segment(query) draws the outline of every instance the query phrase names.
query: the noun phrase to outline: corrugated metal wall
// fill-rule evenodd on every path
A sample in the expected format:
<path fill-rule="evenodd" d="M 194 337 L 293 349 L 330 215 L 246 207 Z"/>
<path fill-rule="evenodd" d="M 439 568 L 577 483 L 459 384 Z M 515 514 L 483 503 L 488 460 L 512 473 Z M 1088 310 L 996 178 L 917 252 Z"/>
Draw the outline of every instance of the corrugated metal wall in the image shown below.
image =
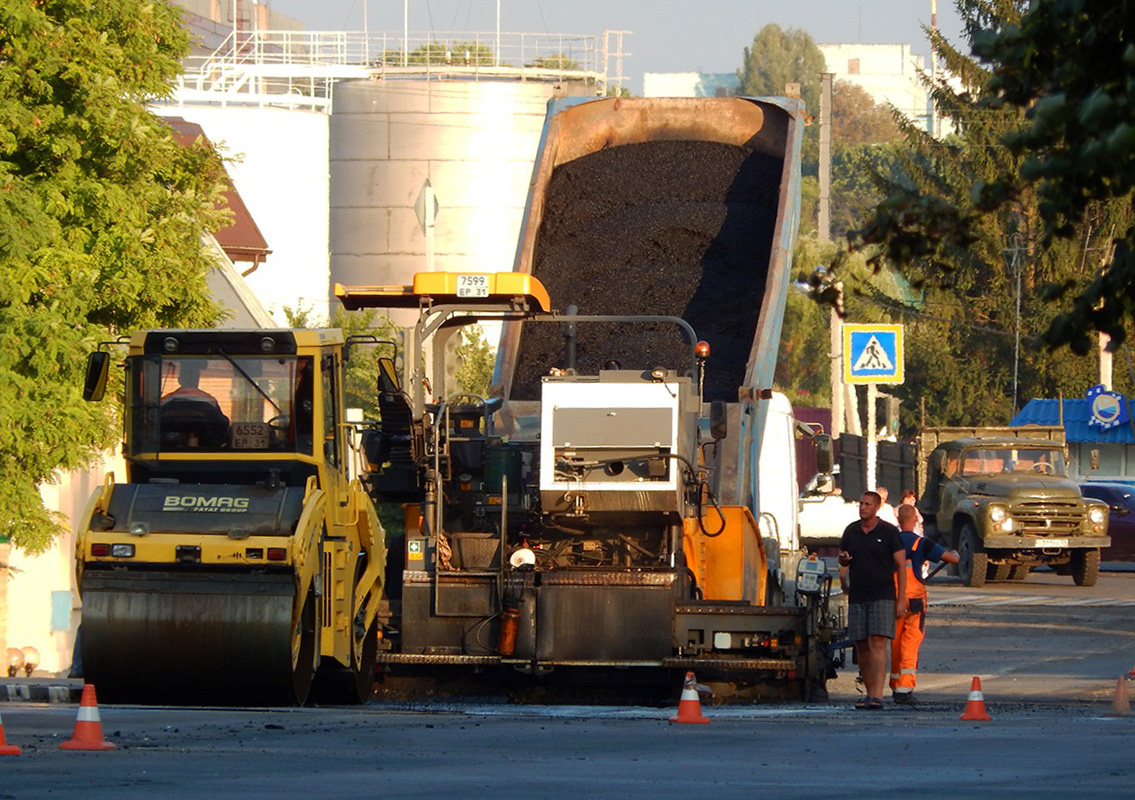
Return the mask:
<path fill-rule="evenodd" d="M 442 80 L 352 80 L 336 83 L 330 125 L 330 213 L 331 279 L 346 284 L 406 283 L 415 272 L 426 270 L 426 240 L 414 208 L 428 178 L 438 205 L 434 236 L 434 268 L 438 271 L 510 271 L 548 99 L 568 93 L 560 83 Z M 574 93 L 587 91 L 581 84 Z"/>

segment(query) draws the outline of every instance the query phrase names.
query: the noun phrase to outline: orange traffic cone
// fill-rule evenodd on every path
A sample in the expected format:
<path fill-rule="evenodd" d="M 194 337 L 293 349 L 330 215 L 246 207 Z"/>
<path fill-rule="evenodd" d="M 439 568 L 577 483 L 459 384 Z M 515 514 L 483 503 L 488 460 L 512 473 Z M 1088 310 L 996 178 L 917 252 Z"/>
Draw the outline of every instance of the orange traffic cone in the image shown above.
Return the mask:
<path fill-rule="evenodd" d="M 966 720 L 988 721 L 992 719 L 986 710 L 979 677 L 975 676 L 972 681 L 968 702 L 965 710 L 959 719 Z"/>
<path fill-rule="evenodd" d="M 1117 685 L 1111 710 L 1109 715 L 1114 716 L 1125 716 L 1131 713 L 1131 708 L 1126 685 L 1126 677 L 1120 676 L 1117 681 Z"/>
<path fill-rule="evenodd" d="M 21 754 L 21 749 L 14 745 L 8 745 L 4 736 L 2 720 L 0 720 L 0 755 L 17 755 Z"/>
<path fill-rule="evenodd" d="M 691 671 L 686 673 L 678 710 L 676 716 L 670 718 L 669 722 L 686 723 L 709 723 L 709 719 L 702 715 L 695 674 Z"/>
<path fill-rule="evenodd" d="M 103 740 L 103 732 L 96 700 L 95 687 L 91 684 L 85 684 L 83 688 L 80 705 L 74 731 L 73 738 L 60 744 L 60 748 L 66 750 L 95 751 L 104 751 L 117 749 L 114 744 Z"/>

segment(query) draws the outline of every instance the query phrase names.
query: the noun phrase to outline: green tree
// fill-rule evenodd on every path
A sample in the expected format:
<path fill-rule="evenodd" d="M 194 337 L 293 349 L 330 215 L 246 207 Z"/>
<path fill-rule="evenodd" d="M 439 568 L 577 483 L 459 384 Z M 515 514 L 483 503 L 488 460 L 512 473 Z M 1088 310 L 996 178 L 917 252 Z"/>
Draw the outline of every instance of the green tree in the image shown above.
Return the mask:
<path fill-rule="evenodd" d="M 833 147 L 831 193 L 829 204 L 832 239 L 839 240 L 849 231 L 861 226 L 869 211 L 881 198 L 879 190 L 869 176 L 874 171 L 885 172 L 887 163 L 893 159 L 894 140 L 901 135 L 891 111 L 876 105 L 870 95 L 860 87 L 849 82 L 837 81 L 833 87 L 832 135 Z M 831 348 L 828 311 L 820 307 L 802 292 L 790 292 L 787 302 L 776 371 L 776 383 L 796 405 L 828 407 L 831 397 L 829 361 Z M 856 272 L 870 277 L 863 257 L 852 259 L 839 255 L 839 244 L 821 244 L 815 236 L 819 189 L 816 177 L 807 176 L 802 179 L 801 202 L 801 233 L 794 252 L 794 261 L 805 273 L 818 265 L 830 265 L 841 258 L 845 272 L 853 261 L 857 261 Z M 851 309 L 862 315 L 853 299 Z"/>
<path fill-rule="evenodd" d="M 876 105 L 869 93 L 853 83 L 839 80 L 833 85 L 831 183 L 829 202 L 830 236 L 841 239 L 850 231 L 862 226 L 869 210 L 883 198 L 869 176 L 875 172 L 886 173 L 892 158 L 892 144 L 901 139 L 901 133 L 894 114 L 890 109 Z M 801 234 L 814 235 L 817 231 L 819 186 L 817 177 L 805 175 L 802 182 Z"/>
<path fill-rule="evenodd" d="M 991 26 L 974 34 L 974 53 L 996 65 L 985 103 L 989 108 L 1027 108 L 1028 124 L 1004 139 L 1013 152 L 1024 159 L 1016 173 L 977 190 L 982 207 L 1001 206 L 1025 192 L 1035 191 L 1039 198 L 1038 211 L 1046 226 L 1046 236 L 1072 241 L 1083 239 L 1084 215 L 1085 200 L 1121 205 L 1126 213 L 1115 231 L 1113 255 L 1105 248 L 1101 269 L 1093 270 L 1089 280 L 1057 280 L 1049 285 L 1049 297 L 1071 297 L 1071 305 L 1054 317 L 1045 335 L 1050 345 L 1068 344 L 1077 354 L 1091 351 L 1090 333 L 1098 330 L 1109 334 L 1116 345 L 1126 341 L 1127 325 L 1135 315 L 1135 223 L 1131 212 L 1135 186 L 1135 94 L 1132 90 L 1132 76 L 1135 72 L 1135 5 L 1128 1 L 1078 0 L 1071 2 L 1035 1 L 1016 25 Z"/>
<path fill-rule="evenodd" d="M 877 105 L 871 95 L 861 87 L 848 81 L 834 81 L 833 89 L 831 119 L 833 148 L 886 143 L 901 139 L 901 133 L 894 114 L 889 108 Z"/>
<path fill-rule="evenodd" d="M 786 304 L 774 380 L 775 386 L 786 394 L 793 405 L 811 407 L 829 407 L 831 399 L 830 362 L 829 309 L 815 302 L 803 292 L 790 288 Z M 835 247 L 819 243 L 815 236 L 798 237 L 792 261 L 804 273 L 810 272 L 816 265 L 830 263 Z"/>
<path fill-rule="evenodd" d="M 879 189 L 869 177 L 874 174 L 886 175 L 892 171 L 894 159 L 894 144 L 901 141 L 902 134 L 896 114 L 889 108 L 877 105 L 871 95 L 859 86 L 847 81 L 835 81 L 832 94 L 832 136 L 831 191 L 829 206 L 830 230 L 832 238 L 844 238 L 849 231 L 861 227 L 868 213 L 882 198 Z"/>
<path fill-rule="evenodd" d="M 492 66 L 496 63 L 494 53 L 489 46 L 472 42 L 433 42 L 419 46 L 405 54 L 406 63 L 411 65 L 454 66 Z M 397 66 L 403 64 L 403 50 L 386 50 L 383 55 L 384 63 Z"/>
<path fill-rule="evenodd" d="M 959 0 L 978 61 L 971 59 L 950 68 L 968 82 L 969 93 L 953 97 L 940 86 L 934 91 L 940 107 L 966 106 L 973 122 L 961 128 L 967 138 L 983 125 L 987 130 L 985 155 L 974 146 L 964 153 L 974 172 L 967 191 L 916 196 L 909 191 L 891 193 L 866 231 L 865 240 L 883 245 L 883 256 L 906 268 L 932 264 L 953 275 L 959 251 L 986 250 L 1016 234 L 1028 252 L 1024 280 L 1026 298 L 1036 298 L 1043 342 L 1054 348 L 1068 343 L 1076 354 L 1090 352 L 1095 329 L 1110 333 L 1114 347 L 1126 340 L 1126 326 L 1135 311 L 1135 225 L 1131 199 L 1135 181 L 1135 109 L 1129 84 L 1135 63 L 1135 17 L 1130 3 L 1101 0 L 1038 0 L 1034 2 Z"/>
<path fill-rule="evenodd" d="M 132 329 L 211 324 L 220 316 L 205 287 L 211 265 L 201 245 L 201 235 L 214 231 L 226 218 L 217 208 L 224 172 L 216 152 L 200 142 L 186 148 L 176 144 L 167 125 L 146 110 L 146 103 L 166 95 L 190 44 L 179 10 L 163 0 L 6 0 L 0 7 L 0 295 L 0 465 L 0 533 L 25 551 L 40 552 L 62 530 L 59 519 L 44 508 L 37 488 L 61 470 L 80 468 L 115 442 L 114 403 L 86 404 L 80 396 L 84 355 L 98 342 Z"/>
<path fill-rule="evenodd" d="M 894 151 L 894 159 L 872 175 L 883 199 L 854 238 L 857 246 L 872 252 L 875 269 L 897 264 L 922 305 L 919 310 L 895 296 L 888 298 L 894 317 L 910 324 L 915 332 L 908 347 L 908 382 L 900 389 L 908 413 L 923 398 L 932 424 L 1004 424 L 1013 413 L 1014 372 L 1018 407 L 1027 397 L 1082 393 L 1095 382 L 1093 361 L 1057 357 L 1038 346 L 1038 336 L 1052 325 L 1057 309 L 1047 302 L 1041 288 L 1050 284 L 1081 286 L 1091 278 L 1114 230 L 1126 228 L 1131 209 L 1105 198 L 1083 203 L 1066 240 L 1054 240 L 1042 197 L 1033 186 L 1021 184 L 994 205 L 982 197 L 1008 175 L 1018 175 L 1025 161 L 1023 153 L 1005 145 L 1017 138 L 1028 124 L 1023 106 L 989 103 L 991 73 L 987 67 L 937 35 L 935 41 L 947 72 L 962 82 L 960 91 L 944 81 L 931 88 L 940 113 L 953 124 L 957 134 L 940 142 L 910 122 L 901 123 L 906 146 Z M 986 27 L 1013 29 L 1021 20 L 1021 3 L 1010 0 L 961 0 L 958 4 L 971 36 Z"/>
<path fill-rule="evenodd" d="M 348 311 L 339 306 L 333 307 L 330 320 L 316 316 L 309 306 L 292 307 L 284 305 L 283 312 L 289 326 L 295 328 L 336 328 L 342 330 L 344 337 L 370 335 L 379 340 L 378 344 L 363 342 L 351 347 L 345 369 L 344 399 L 346 407 L 362 409 L 365 420 L 380 420 L 377 392 L 379 372 L 378 361 L 379 357 L 393 357 L 400 340 L 400 332 L 387 317 L 380 317 L 375 309 Z"/>
<path fill-rule="evenodd" d="M 742 68 L 738 69 L 739 94 L 746 96 L 784 96 L 787 83 L 799 83 L 807 113 L 813 116 L 819 115 L 820 74 L 827 70 L 823 55 L 809 34 L 799 29 L 784 30 L 775 24 L 768 24 L 757 33 L 750 47 L 744 49 Z M 818 125 L 805 128 L 802 167 L 805 175 L 816 175 L 818 163 Z"/>
<path fill-rule="evenodd" d="M 480 328 L 476 326 L 467 326 L 462 328 L 461 339 L 455 350 L 461 365 L 457 369 L 456 377 L 462 391 L 487 397 L 489 393 L 495 361 L 495 352 L 485 338 Z"/>
<path fill-rule="evenodd" d="M 901 145 L 894 143 L 873 144 L 869 143 L 836 143 L 833 149 L 831 169 L 831 188 L 829 205 L 830 231 L 832 239 L 844 239 L 849 233 L 862 227 L 875 207 L 883 198 L 880 188 L 872 178 L 873 175 L 893 174 Z"/>
<path fill-rule="evenodd" d="M 368 422 L 381 421 L 381 415 L 378 404 L 378 358 L 395 356 L 395 349 L 387 341 L 399 344 L 401 337 L 400 332 L 388 317 L 380 317 L 375 309 L 348 311 L 339 306 L 333 307 L 330 319 L 316 316 L 310 306 L 289 307 L 284 305 L 283 312 L 290 328 L 339 328 L 345 337 L 369 335 L 381 340 L 380 344 L 360 343 L 351 347 L 345 366 L 344 402 L 346 407 L 362 409 L 364 420 Z M 385 532 L 387 546 L 398 535 L 404 532 L 404 514 L 400 503 L 378 503 L 375 508 Z"/>
<path fill-rule="evenodd" d="M 546 69 L 561 70 L 582 70 L 581 65 L 575 60 L 563 53 L 558 53 L 553 55 L 538 57 L 528 66 Z"/>

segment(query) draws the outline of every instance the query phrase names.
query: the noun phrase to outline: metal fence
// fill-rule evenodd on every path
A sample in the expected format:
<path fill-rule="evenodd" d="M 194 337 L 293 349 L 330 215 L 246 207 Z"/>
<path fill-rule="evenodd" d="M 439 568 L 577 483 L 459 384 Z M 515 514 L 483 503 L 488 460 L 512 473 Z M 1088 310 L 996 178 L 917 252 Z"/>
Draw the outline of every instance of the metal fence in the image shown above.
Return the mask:
<path fill-rule="evenodd" d="M 177 90 L 181 101 L 223 104 L 305 106 L 329 111 L 333 82 L 346 78 L 424 78 L 428 79 L 581 81 L 593 84 L 597 95 L 607 95 L 609 88 L 623 86 L 624 31 L 607 31 L 600 35 L 431 31 L 405 34 L 320 31 L 262 31 L 233 31 L 211 54 L 187 58 Z"/>

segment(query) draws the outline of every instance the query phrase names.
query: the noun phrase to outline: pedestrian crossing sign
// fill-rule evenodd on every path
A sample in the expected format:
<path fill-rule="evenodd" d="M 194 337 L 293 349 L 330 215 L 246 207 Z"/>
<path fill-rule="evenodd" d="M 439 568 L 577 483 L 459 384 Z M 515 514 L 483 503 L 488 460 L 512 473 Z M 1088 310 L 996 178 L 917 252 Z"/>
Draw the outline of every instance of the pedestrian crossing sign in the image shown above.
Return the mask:
<path fill-rule="evenodd" d="M 843 324 L 842 329 L 843 337 L 843 373 L 845 383 L 862 384 L 872 383 L 903 384 L 903 326 L 896 324 Z"/>

